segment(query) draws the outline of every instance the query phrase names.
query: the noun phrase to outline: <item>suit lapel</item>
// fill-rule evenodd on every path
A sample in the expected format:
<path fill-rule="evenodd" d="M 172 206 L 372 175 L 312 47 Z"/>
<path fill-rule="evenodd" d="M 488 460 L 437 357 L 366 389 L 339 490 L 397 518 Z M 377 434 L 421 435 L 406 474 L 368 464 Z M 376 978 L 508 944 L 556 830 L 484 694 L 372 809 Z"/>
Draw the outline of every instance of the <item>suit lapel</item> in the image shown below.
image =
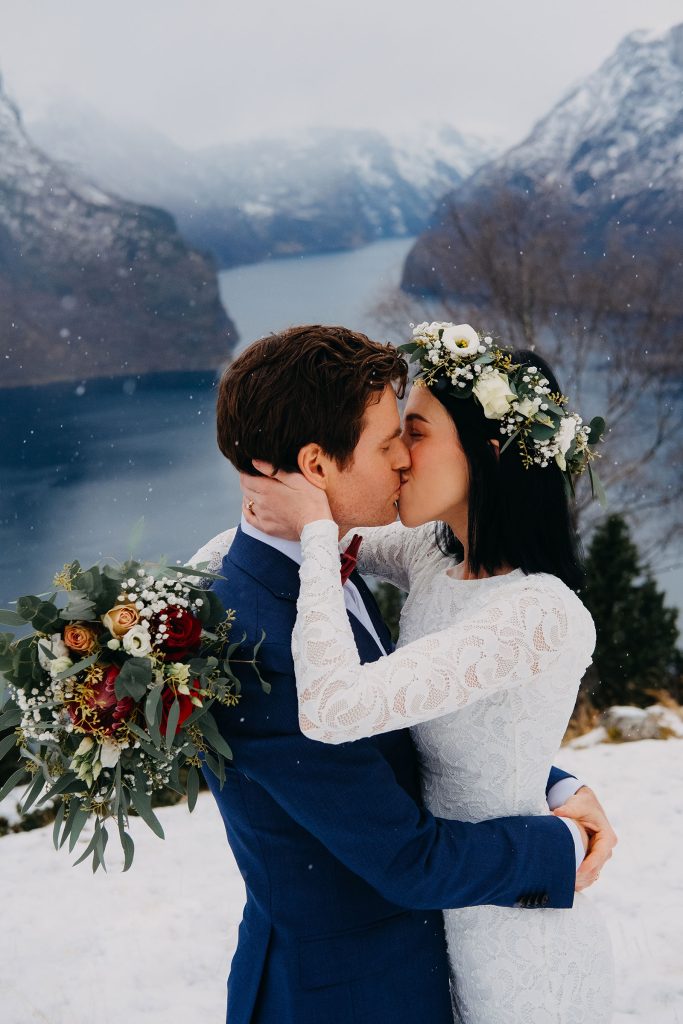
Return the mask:
<path fill-rule="evenodd" d="M 355 584 L 360 594 L 366 609 L 383 646 L 387 653 L 391 653 L 394 648 L 390 632 L 383 619 L 373 595 L 358 570 L 354 570 L 350 577 L 351 581 Z"/>

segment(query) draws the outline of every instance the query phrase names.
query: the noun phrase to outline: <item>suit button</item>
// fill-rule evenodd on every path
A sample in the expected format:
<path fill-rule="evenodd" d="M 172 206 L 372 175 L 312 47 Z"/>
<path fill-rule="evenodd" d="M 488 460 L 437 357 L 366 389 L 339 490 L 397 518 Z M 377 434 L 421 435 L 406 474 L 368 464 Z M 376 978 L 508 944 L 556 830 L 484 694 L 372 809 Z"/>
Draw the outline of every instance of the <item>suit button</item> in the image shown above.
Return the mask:
<path fill-rule="evenodd" d="M 541 905 L 542 907 L 546 907 L 548 905 L 549 901 L 549 896 L 546 894 L 544 894 L 541 901 Z"/>

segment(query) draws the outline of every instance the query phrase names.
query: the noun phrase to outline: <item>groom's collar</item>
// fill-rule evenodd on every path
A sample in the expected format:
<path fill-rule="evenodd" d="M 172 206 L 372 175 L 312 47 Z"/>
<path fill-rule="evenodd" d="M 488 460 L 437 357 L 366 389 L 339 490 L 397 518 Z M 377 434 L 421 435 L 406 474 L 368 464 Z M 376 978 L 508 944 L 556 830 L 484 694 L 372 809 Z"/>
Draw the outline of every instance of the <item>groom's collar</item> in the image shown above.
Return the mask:
<path fill-rule="evenodd" d="M 296 601 L 300 590 L 299 567 L 301 558 L 300 551 L 298 559 L 280 549 L 277 545 L 284 544 L 293 544 L 300 549 L 300 545 L 268 536 L 250 527 L 248 534 L 241 523 L 224 561 L 233 563 L 280 598 Z"/>
<path fill-rule="evenodd" d="M 269 535 L 248 523 L 242 514 L 240 525 L 242 532 L 248 536 L 265 544 L 269 545 L 300 565 L 303 559 L 300 541 L 290 540 Z"/>

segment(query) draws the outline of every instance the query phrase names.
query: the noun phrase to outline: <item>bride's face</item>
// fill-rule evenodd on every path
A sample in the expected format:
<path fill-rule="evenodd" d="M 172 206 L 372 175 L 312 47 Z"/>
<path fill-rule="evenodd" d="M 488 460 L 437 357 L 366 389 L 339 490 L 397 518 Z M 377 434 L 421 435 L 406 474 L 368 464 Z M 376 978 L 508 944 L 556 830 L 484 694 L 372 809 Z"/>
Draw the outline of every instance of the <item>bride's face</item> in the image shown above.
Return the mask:
<path fill-rule="evenodd" d="M 399 515 L 404 526 L 415 527 L 429 521 L 439 520 L 455 524 L 466 521 L 469 486 L 468 462 L 460 443 L 456 427 L 443 405 L 431 394 L 428 388 L 413 386 L 405 408 L 402 437 L 410 451 L 411 465 L 401 473 L 401 487 L 399 501 Z"/>

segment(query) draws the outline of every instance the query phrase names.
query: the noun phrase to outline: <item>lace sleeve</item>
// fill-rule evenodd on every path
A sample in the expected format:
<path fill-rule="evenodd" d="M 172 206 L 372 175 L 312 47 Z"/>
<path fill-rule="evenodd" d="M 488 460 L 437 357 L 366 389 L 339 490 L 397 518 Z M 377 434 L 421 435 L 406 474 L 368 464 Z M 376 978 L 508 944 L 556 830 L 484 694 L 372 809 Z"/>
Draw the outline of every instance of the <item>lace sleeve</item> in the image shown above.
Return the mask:
<path fill-rule="evenodd" d="M 216 573 L 220 568 L 224 557 L 231 545 L 237 531 L 237 527 L 235 527 L 216 535 L 193 554 L 186 564 L 203 568 L 210 573 Z M 202 577 L 198 576 L 190 579 L 202 581 Z M 204 578 L 205 584 L 211 583 L 210 579 Z"/>
<path fill-rule="evenodd" d="M 333 522 L 317 521 L 305 527 L 302 536 L 301 588 L 292 643 L 298 695 L 300 727 L 305 735 L 324 742 L 339 743 L 414 725 L 455 711 L 494 691 L 522 683 L 544 673 L 566 657 L 566 669 L 578 681 L 591 656 L 595 636 L 590 616 L 575 596 L 559 581 L 547 576 L 525 577 L 496 596 L 484 607 L 465 616 L 450 627 L 412 642 L 374 663 L 361 665 L 346 612 L 338 568 L 337 536 Z"/>
<path fill-rule="evenodd" d="M 409 591 L 411 579 L 426 557 L 438 554 L 434 537 L 435 523 L 428 523 L 414 529 L 407 528 L 398 521 L 390 525 L 378 527 L 360 527 L 349 532 L 340 542 L 340 550 L 347 546 L 355 533 L 362 534 L 363 540 L 359 552 L 357 567 L 362 574 L 373 576 L 393 584 L 403 590 Z"/>

